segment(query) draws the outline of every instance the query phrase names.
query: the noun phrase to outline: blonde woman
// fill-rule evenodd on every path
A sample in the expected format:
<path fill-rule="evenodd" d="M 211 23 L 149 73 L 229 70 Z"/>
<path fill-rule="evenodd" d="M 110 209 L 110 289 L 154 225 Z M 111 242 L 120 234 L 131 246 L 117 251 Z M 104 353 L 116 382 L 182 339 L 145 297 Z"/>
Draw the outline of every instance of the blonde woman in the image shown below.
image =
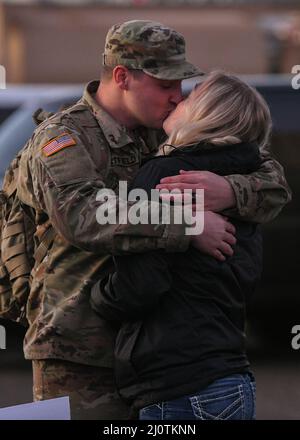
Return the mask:
<path fill-rule="evenodd" d="M 106 319 L 122 323 L 117 337 L 115 350 L 116 382 L 120 395 L 138 411 L 140 419 L 154 420 L 159 419 L 253 419 L 255 415 L 255 381 L 250 370 L 245 348 L 245 307 L 260 277 L 262 262 L 261 236 L 257 225 L 232 219 L 236 229 L 237 241 L 234 254 L 225 261 L 221 262 L 190 247 L 186 253 L 167 253 L 163 250 L 115 258 L 115 273 L 95 285 L 92 294 L 93 308 Z M 169 138 L 161 148 L 158 156 L 146 163 L 137 175 L 133 187 L 146 189 L 149 194 L 162 177 L 176 174 L 181 170 L 207 170 L 222 175 L 254 172 L 260 165 L 259 149 L 267 148 L 271 127 L 270 112 L 263 98 L 253 89 L 235 77 L 221 72 L 212 72 L 165 121 L 164 128 Z"/>

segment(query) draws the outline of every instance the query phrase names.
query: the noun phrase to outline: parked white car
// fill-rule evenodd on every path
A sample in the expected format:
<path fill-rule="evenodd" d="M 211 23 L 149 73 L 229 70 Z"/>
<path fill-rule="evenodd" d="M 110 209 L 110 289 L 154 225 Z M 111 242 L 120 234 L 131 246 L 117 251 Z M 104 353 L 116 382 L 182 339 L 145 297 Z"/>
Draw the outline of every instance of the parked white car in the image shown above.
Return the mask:
<path fill-rule="evenodd" d="M 2 124 L 0 118 L 0 184 L 2 181 L 5 170 L 17 152 L 21 149 L 32 134 L 36 126 L 31 115 L 39 108 L 49 111 L 55 112 L 64 105 L 70 105 L 78 100 L 82 94 L 83 89 L 83 85 L 58 86 L 54 85 L 45 86 L 12 86 L 0 91 L 0 116 L 2 116 Z"/>

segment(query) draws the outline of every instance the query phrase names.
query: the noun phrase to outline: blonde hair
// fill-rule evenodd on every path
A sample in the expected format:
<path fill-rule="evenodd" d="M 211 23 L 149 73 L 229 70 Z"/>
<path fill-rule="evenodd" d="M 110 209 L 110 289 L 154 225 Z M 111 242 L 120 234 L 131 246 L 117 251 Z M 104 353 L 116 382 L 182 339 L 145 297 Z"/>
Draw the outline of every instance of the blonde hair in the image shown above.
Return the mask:
<path fill-rule="evenodd" d="M 262 151 L 268 144 L 272 125 L 270 112 L 267 104 L 263 97 L 253 88 L 234 76 L 220 71 L 214 71 L 200 84 L 196 86 L 184 103 L 185 109 L 184 115 L 177 127 L 171 133 L 168 139 L 160 148 L 158 154 L 169 154 L 174 148 L 193 145 L 202 142 L 218 145 L 236 144 L 243 142 L 256 142 Z"/>

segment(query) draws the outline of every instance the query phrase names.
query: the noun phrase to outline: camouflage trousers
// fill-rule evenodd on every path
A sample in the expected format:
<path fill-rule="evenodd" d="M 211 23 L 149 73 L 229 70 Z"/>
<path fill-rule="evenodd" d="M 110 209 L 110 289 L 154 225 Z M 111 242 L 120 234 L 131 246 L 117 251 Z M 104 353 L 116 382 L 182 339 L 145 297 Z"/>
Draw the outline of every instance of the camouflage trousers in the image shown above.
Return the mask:
<path fill-rule="evenodd" d="M 130 407 L 123 402 L 116 391 L 114 380 L 114 374 L 113 369 L 83 365 L 61 360 L 48 359 L 46 360 L 33 360 L 33 392 L 34 400 L 36 401 L 65 396 L 70 396 L 71 414 L 71 419 L 96 420 L 125 420 L 129 419 Z"/>

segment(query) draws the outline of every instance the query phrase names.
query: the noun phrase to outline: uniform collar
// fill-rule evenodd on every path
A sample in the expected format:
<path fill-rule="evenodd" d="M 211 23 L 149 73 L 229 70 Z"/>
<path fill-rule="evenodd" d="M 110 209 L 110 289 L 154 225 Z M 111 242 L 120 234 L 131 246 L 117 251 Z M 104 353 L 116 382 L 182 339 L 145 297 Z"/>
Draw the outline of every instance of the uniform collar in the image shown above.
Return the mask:
<path fill-rule="evenodd" d="M 85 87 L 82 99 L 83 103 L 90 107 L 102 130 L 107 141 L 111 148 L 121 148 L 129 144 L 136 143 L 136 139 L 135 139 L 130 135 L 125 127 L 121 125 L 98 104 L 94 98 L 94 96 L 99 86 L 100 81 L 91 81 Z"/>

